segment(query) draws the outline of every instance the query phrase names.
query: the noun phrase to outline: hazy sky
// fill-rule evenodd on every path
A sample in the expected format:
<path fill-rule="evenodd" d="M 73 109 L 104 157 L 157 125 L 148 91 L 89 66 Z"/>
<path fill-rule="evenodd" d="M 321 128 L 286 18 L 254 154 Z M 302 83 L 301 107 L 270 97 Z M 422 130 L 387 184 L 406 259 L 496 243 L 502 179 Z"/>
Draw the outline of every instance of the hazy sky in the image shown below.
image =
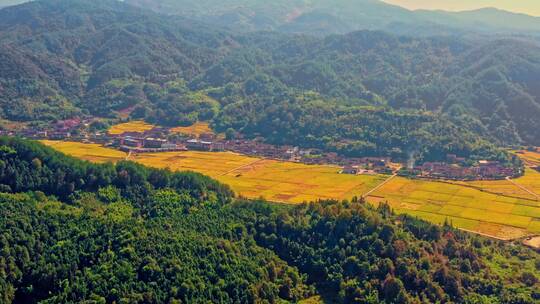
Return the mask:
<path fill-rule="evenodd" d="M 463 10 L 468 10 L 486 7 L 494 7 L 510 11 L 525 13 L 531 15 L 540 16 L 540 0 L 383 0 L 383 1 L 405 7 L 411 9 L 439 9 L 456 11 Z"/>

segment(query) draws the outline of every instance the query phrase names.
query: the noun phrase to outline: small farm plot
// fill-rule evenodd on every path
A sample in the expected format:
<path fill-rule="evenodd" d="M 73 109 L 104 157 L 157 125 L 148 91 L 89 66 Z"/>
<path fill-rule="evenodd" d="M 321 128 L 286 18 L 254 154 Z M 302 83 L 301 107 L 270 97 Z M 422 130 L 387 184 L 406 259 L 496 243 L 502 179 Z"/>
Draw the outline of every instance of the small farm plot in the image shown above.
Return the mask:
<path fill-rule="evenodd" d="M 224 178 L 233 188 L 238 187 L 238 192 L 248 197 L 263 197 L 272 201 L 298 203 L 320 199 L 350 199 L 355 196 L 360 196 L 376 186 L 384 180 L 384 176 L 353 175 L 339 174 L 340 168 L 332 166 L 307 165 L 303 164 L 270 160 L 263 160 L 254 164 L 240 168 L 229 173 Z"/>
<path fill-rule="evenodd" d="M 540 172 L 536 171 L 536 170 L 527 168 L 524 176 L 514 180 L 515 183 L 534 193 L 537 197 L 540 197 Z"/>
<path fill-rule="evenodd" d="M 536 150 L 538 151 L 531 151 L 525 150 L 517 151 L 513 152 L 524 161 L 526 165 L 531 166 L 540 166 L 540 149 Z"/>
<path fill-rule="evenodd" d="M 116 150 L 103 147 L 97 144 L 87 144 L 76 142 L 52 141 L 44 140 L 40 142 L 51 147 L 65 154 L 78 158 L 89 161 L 99 163 L 114 162 L 126 159 L 127 154 L 123 152 Z"/>
<path fill-rule="evenodd" d="M 126 132 L 142 132 L 140 133 L 150 130 L 154 129 L 154 125 L 149 124 L 143 121 L 131 121 L 133 122 L 129 122 L 115 125 L 111 127 L 108 131 L 109 134 L 114 135 L 118 135 L 122 134 Z"/>
<path fill-rule="evenodd" d="M 185 127 L 179 127 L 173 128 L 169 131 L 172 133 L 176 133 L 189 135 L 198 137 L 203 134 L 212 134 L 214 133 L 207 122 L 197 122 L 191 126 Z"/>
<path fill-rule="evenodd" d="M 460 184 L 467 186 L 471 186 L 486 192 L 507 196 L 526 199 L 532 200 L 536 200 L 535 196 L 516 185 L 514 182 L 507 180 L 497 180 L 495 181 L 482 181 L 460 182 Z"/>
<path fill-rule="evenodd" d="M 185 152 L 150 153 L 148 153 L 134 155 L 129 159 L 150 167 L 163 168 L 168 168 L 174 171 L 193 171 L 208 175 L 215 178 L 224 175 L 233 170 L 258 161 L 258 159 L 233 153 L 225 152 L 208 152 L 189 151 Z"/>
<path fill-rule="evenodd" d="M 436 223 L 451 222 L 457 227 L 501 238 L 514 238 L 537 232 L 536 221 L 540 219 L 540 205 L 535 201 L 493 194 L 469 187 L 447 183 L 419 180 L 412 180 L 398 177 L 383 186 L 369 196 L 367 201 L 376 204 L 387 201 L 397 212 L 410 214 Z"/>

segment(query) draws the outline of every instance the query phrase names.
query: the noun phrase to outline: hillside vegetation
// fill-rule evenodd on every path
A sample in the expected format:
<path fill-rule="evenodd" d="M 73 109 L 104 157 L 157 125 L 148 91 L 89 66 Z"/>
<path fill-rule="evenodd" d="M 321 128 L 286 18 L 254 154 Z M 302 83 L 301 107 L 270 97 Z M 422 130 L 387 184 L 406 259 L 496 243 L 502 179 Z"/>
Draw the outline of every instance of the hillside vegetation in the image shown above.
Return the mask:
<path fill-rule="evenodd" d="M 538 282 L 540 262 L 538 254 L 521 246 L 512 246 L 459 232 L 448 226 L 439 227 L 408 217 L 395 217 L 385 204 L 375 211 L 361 201 L 344 202 L 326 201 L 289 208 L 274 206 L 264 202 L 240 201 L 233 199 L 228 188 L 206 177 L 192 173 L 177 173 L 147 168 L 127 162 L 97 165 L 70 158 L 36 143 L 16 139 L 0 138 L 0 220 L 0 294 L 3 303 L 66 303 L 77 302 L 100 303 L 257 303 L 294 302 L 318 293 L 340 303 L 534 303 L 540 299 Z"/>

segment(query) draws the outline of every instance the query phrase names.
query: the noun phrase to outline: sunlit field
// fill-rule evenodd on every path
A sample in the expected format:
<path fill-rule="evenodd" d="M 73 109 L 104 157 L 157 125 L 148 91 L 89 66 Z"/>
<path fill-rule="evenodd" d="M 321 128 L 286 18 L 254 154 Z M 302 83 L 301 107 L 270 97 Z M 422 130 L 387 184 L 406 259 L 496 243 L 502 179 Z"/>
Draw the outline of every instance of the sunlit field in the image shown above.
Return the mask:
<path fill-rule="evenodd" d="M 518 238 L 533 233 L 540 233 L 540 203 L 519 188 L 508 181 L 475 182 L 474 186 L 402 178 L 396 177 L 375 191 L 367 198 L 369 202 L 376 205 L 382 202 L 388 202 L 396 212 L 410 214 L 435 223 L 450 222 L 456 227 L 504 239 Z M 131 154 L 130 160 L 152 167 L 182 171 L 189 170 L 208 175 L 230 186 L 237 194 L 249 198 L 257 198 L 262 197 L 270 201 L 288 203 L 299 203 L 320 199 L 350 199 L 355 196 L 361 196 L 381 184 L 388 176 L 349 175 L 339 174 L 340 168 L 332 166 L 313 166 L 296 163 L 260 159 L 228 152 L 206 152 L 189 151 L 149 154 Z M 127 158 L 125 153 L 92 144 L 65 142 L 44 141 L 42 142 L 72 156 L 96 162 L 117 161 Z M 528 168 L 525 176 L 514 181 L 522 185 L 540 193 L 540 173 Z M 501 196 L 493 192 L 502 192 Z"/>
<path fill-rule="evenodd" d="M 493 194 L 469 187 L 446 183 L 400 178 L 395 178 L 370 195 L 367 200 L 373 203 L 387 202 L 398 212 L 408 213 L 433 222 L 442 223 L 447 220 L 457 227 L 505 239 L 520 237 L 530 233 L 540 233 L 539 225 L 540 215 L 540 202 L 533 200 L 522 199 Z"/>
<path fill-rule="evenodd" d="M 201 134 L 212 133 L 214 133 L 207 122 L 197 122 L 193 125 L 188 127 L 179 127 L 173 128 L 169 131 L 172 133 L 178 133 L 196 136 L 200 136 Z"/>
<path fill-rule="evenodd" d="M 125 159 L 127 155 L 126 153 L 116 150 L 103 147 L 97 144 L 87 144 L 75 142 L 53 141 L 44 140 L 40 142 L 68 155 L 82 159 L 98 163 L 113 162 Z"/>
<path fill-rule="evenodd" d="M 142 164 L 153 167 L 166 168 L 173 170 L 191 170 L 205 174 L 231 186 L 236 193 L 248 198 L 257 198 L 262 197 L 268 200 L 277 202 L 298 203 L 319 199 L 350 199 L 355 196 L 359 196 L 368 191 L 384 180 L 382 176 L 356 176 L 339 174 L 340 168 L 331 166 L 312 166 L 295 163 L 259 159 L 227 152 L 220 153 L 198 152 L 190 151 L 188 152 L 180 152 L 134 155 L 131 159 Z"/>
<path fill-rule="evenodd" d="M 524 150 L 520 151 L 515 152 L 527 165 L 532 166 L 540 166 L 540 152 L 535 152 Z"/>
<path fill-rule="evenodd" d="M 535 200 L 538 198 L 533 194 L 525 190 L 524 188 L 523 180 L 529 179 L 529 176 L 531 176 L 532 172 L 527 172 L 525 176 L 521 178 L 512 180 L 481 181 L 459 182 L 450 182 L 453 183 L 468 186 L 490 193 L 519 198 L 531 200 Z M 523 187 L 518 186 L 522 185 Z"/>
<path fill-rule="evenodd" d="M 520 185 L 535 193 L 537 196 L 540 195 L 540 172 L 537 171 L 533 169 L 526 169 L 526 172 L 524 176 L 517 179 L 515 179 L 515 182 Z"/>
<path fill-rule="evenodd" d="M 143 121 L 131 121 L 133 122 L 129 122 L 115 125 L 111 127 L 108 131 L 109 134 L 116 135 L 122 134 L 126 132 L 142 132 L 150 130 L 154 128 L 154 126 Z"/>
<path fill-rule="evenodd" d="M 249 198 L 257 198 L 262 197 L 271 201 L 289 203 L 298 203 L 320 199 L 350 199 L 355 196 L 360 196 L 381 183 L 387 176 L 356 176 L 339 174 L 340 168 L 332 166 L 315 166 L 271 160 L 264 160 L 227 152 L 219 152 L 221 153 L 188 151 L 189 152 L 178 152 L 147 154 L 132 154 L 129 159 L 136 162 L 152 167 L 183 171 L 188 170 L 202 173 L 229 185 L 237 194 Z M 92 161 L 116 161 L 127 157 L 124 153 L 94 145 L 64 142 L 43 142 L 62 152 L 80 158 Z"/>

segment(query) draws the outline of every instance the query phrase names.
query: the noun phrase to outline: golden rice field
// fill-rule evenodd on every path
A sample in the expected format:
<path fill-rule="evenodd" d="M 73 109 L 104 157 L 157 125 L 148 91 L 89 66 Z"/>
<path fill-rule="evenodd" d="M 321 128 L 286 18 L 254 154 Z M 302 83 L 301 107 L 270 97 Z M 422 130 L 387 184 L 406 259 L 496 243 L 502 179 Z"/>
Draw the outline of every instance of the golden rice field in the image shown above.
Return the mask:
<path fill-rule="evenodd" d="M 339 174 L 340 168 L 331 166 L 313 166 L 296 163 L 259 159 L 227 152 L 217 153 L 187 151 L 189 152 L 178 152 L 134 155 L 130 159 L 145 165 L 160 168 L 169 168 L 173 170 L 191 170 L 208 175 L 230 186 L 237 193 L 248 198 L 257 198 L 262 197 L 271 201 L 293 203 L 299 203 L 319 199 L 350 199 L 355 196 L 360 196 L 371 189 L 384 180 L 384 176 L 356 176 Z"/>
<path fill-rule="evenodd" d="M 149 124 L 143 121 L 133 121 L 129 122 L 115 125 L 111 127 L 108 131 L 108 133 L 114 135 L 118 135 L 127 132 L 142 132 L 150 130 L 154 128 L 154 125 Z"/>
<path fill-rule="evenodd" d="M 170 129 L 170 132 L 175 133 L 187 134 L 189 135 L 200 136 L 201 134 L 212 133 L 214 133 L 207 122 L 197 122 L 191 126 L 187 127 L 178 127 Z"/>
<path fill-rule="evenodd" d="M 367 200 L 373 203 L 387 202 L 399 213 L 407 213 L 437 223 L 442 223 L 446 220 L 451 221 L 454 226 L 468 230 L 505 239 L 517 238 L 532 233 L 540 233 L 540 201 L 516 198 L 485 192 L 470 187 L 454 184 L 430 181 L 405 179 L 398 177 L 389 182 L 370 195 Z"/>
<path fill-rule="evenodd" d="M 387 202 L 399 213 L 407 213 L 435 223 L 442 223 L 447 219 L 456 227 L 504 239 L 518 238 L 530 234 L 540 234 L 540 202 L 532 197 L 527 197 L 527 193 L 508 181 L 499 181 L 473 182 L 469 184 L 458 184 L 395 177 L 368 196 L 368 202 L 375 204 Z M 316 200 L 321 198 L 336 199 L 349 199 L 355 196 L 360 196 L 375 188 L 385 180 L 388 176 L 356 176 L 339 174 L 339 168 L 331 166 L 312 166 L 303 164 L 260 159 L 227 152 L 216 153 L 188 151 L 164 153 L 131 155 L 129 159 L 148 166 L 176 170 L 189 170 L 203 173 L 231 186 L 236 193 L 249 198 L 264 198 L 271 201 L 293 203 Z M 44 143 L 72 156 L 96 162 L 115 161 L 126 158 L 125 153 L 91 144 L 43 141 Z M 540 173 L 528 168 L 525 176 L 514 181 L 524 187 L 540 193 Z"/>
<path fill-rule="evenodd" d="M 127 154 L 117 150 L 106 148 L 100 145 L 96 144 L 87 144 L 71 142 L 42 140 L 41 143 L 42 143 L 66 154 L 75 157 L 98 163 L 113 162 L 126 159 Z"/>
<path fill-rule="evenodd" d="M 457 182 L 450 181 L 449 183 L 453 183 L 459 185 L 468 186 L 485 192 L 529 200 L 538 200 L 539 197 L 530 186 L 535 183 L 534 177 L 539 175 L 537 172 L 527 169 L 525 176 L 517 179 L 507 180 L 485 181 L 479 181 Z M 538 183 L 540 183 L 539 179 Z"/>
<path fill-rule="evenodd" d="M 540 166 L 540 150 L 537 150 L 537 152 L 529 151 L 525 150 L 522 150 L 518 151 L 513 152 L 520 157 L 527 165 L 532 166 Z"/>
<path fill-rule="evenodd" d="M 271 201 L 291 203 L 300 203 L 324 198 L 331 199 L 350 199 L 355 196 L 360 196 L 376 186 L 384 180 L 386 176 L 356 176 L 339 174 L 340 168 L 331 166 L 315 166 L 271 160 L 264 160 L 227 152 L 220 153 L 188 151 L 186 152 L 177 152 L 131 155 L 130 160 L 149 166 L 159 168 L 168 168 L 172 170 L 191 170 L 210 176 L 230 186 L 238 194 L 248 198 L 257 198 L 262 197 Z M 92 161 L 103 161 L 110 156 L 109 160 L 114 161 L 125 158 L 125 153 L 93 145 L 71 142 L 56 142 L 44 141 L 45 144 L 49 145 L 62 152 L 80 158 Z M 102 155 L 99 159 L 97 155 Z"/>

